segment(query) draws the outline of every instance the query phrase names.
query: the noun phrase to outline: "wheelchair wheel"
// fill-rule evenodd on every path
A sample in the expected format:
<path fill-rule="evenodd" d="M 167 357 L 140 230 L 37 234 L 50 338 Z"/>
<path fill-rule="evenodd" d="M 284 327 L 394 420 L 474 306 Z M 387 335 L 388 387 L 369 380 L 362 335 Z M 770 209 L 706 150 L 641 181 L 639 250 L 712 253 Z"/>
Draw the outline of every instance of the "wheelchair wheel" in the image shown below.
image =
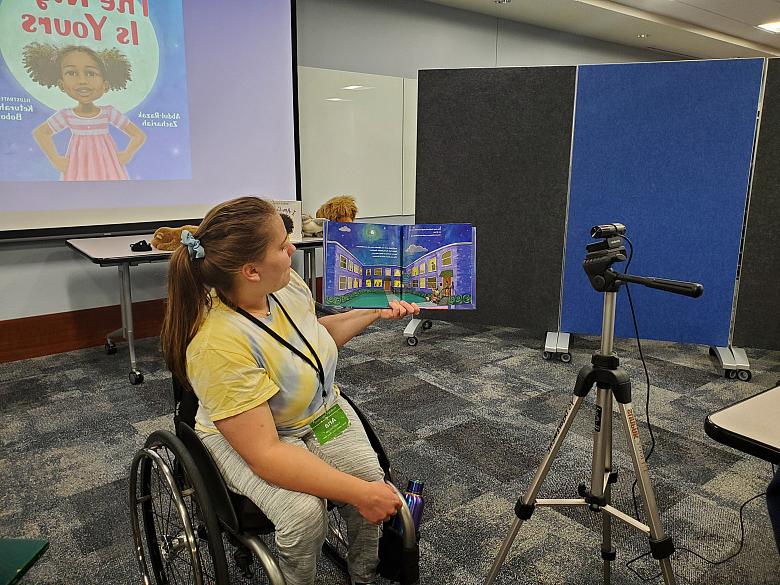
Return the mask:
<path fill-rule="evenodd" d="M 326 539 L 323 545 L 323 551 L 327 557 L 343 571 L 347 573 L 348 544 L 347 527 L 345 519 L 341 515 L 339 506 L 329 504 L 328 521 L 328 525 L 326 535 Z"/>
<path fill-rule="evenodd" d="M 143 449 L 139 451 L 132 463 L 130 483 L 130 502 L 132 510 L 132 523 L 137 559 L 145 583 L 161 585 L 185 584 L 206 585 L 228 583 L 228 577 L 224 547 L 218 520 L 205 497 L 206 488 L 192 457 L 178 438 L 168 431 L 158 431 L 149 436 Z"/>

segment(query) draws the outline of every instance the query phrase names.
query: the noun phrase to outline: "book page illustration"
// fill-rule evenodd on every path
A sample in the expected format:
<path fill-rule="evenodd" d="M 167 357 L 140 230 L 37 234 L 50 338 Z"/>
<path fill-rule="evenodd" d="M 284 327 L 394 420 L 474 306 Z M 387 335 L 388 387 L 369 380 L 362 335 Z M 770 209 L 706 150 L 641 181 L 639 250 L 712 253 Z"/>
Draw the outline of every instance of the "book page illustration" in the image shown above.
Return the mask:
<path fill-rule="evenodd" d="M 475 288 L 475 241 L 474 228 L 469 224 L 424 224 L 409 226 L 332 222 L 326 222 L 324 240 L 325 258 L 324 301 L 325 305 L 358 308 L 387 308 L 391 300 L 403 300 L 429 309 L 476 309 Z"/>
<path fill-rule="evenodd" d="M 327 221 L 324 232 L 325 276 L 323 296 L 326 305 L 359 308 L 387 308 L 391 300 L 400 300 L 402 292 L 402 278 L 400 265 L 401 251 L 401 226 L 395 225 L 351 223 Z"/>
<path fill-rule="evenodd" d="M 475 262 L 475 231 L 471 224 L 417 224 L 403 227 L 403 255 L 402 259 L 403 299 L 409 302 L 415 302 L 421 307 L 435 309 L 476 309 Z"/>

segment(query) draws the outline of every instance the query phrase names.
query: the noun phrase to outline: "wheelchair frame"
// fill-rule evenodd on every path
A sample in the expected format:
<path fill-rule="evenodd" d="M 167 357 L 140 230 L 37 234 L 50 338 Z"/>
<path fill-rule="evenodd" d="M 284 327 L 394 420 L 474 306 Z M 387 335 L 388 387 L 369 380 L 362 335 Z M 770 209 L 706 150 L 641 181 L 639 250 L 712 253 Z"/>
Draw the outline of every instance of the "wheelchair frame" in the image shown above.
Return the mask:
<path fill-rule="evenodd" d="M 147 439 L 143 448 L 137 452 L 131 464 L 129 492 L 135 553 L 144 585 L 266 583 L 270 585 L 286 585 L 272 551 L 259 536 L 272 533 L 275 527 L 249 499 L 229 490 L 211 456 L 193 429 L 197 403 L 193 393 L 184 391 L 174 382 L 174 396 L 177 406 L 175 420 L 176 434 L 166 431 L 155 431 Z M 418 538 L 408 506 L 399 491 L 403 506 L 399 513 L 403 529 L 400 533 L 390 522 L 384 524 L 380 541 L 379 575 L 403 585 L 416 585 L 419 581 L 419 557 Z M 342 571 L 347 572 L 347 546 L 346 525 L 336 506 L 328 502 L 328 528 L 323 551 Z M 385 481 L 398 492 L 392 480 L 388 458 L 366 418 L 349 397 L 341 393 L 355 410 L 363 425 L 385 475 Z M 256 561 L 264 574 L 256 574 Z"/>

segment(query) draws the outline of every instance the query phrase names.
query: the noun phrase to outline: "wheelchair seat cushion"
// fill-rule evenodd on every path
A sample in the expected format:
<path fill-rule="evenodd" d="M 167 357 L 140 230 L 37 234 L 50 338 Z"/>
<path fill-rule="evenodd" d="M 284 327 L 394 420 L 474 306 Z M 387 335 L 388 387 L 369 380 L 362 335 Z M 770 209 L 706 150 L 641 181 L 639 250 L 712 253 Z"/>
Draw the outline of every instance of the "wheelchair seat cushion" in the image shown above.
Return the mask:
<path fill-rule="evenodd" d="M 255 504 L 252 500 L 247 497 L 228 490 L 239 524 L 241 531 L 262 534 L 267 534 L 273 532 L 275 528 L 273 524 L 259 508 Z"/>

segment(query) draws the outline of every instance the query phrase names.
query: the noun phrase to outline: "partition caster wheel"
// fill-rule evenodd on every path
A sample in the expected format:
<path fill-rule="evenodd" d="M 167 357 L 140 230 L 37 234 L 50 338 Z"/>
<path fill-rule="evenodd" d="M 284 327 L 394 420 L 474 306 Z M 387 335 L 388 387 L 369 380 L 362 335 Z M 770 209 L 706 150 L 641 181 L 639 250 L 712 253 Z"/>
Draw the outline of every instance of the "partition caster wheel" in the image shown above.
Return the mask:
<path fill-rule="evenodd" d="M 565 353 L 561 353 L 559 357 L 561 362 L 566 363 L 570 363 L 572 359 L 572 357 L 570 353 L 566 352 Z"/>
<path fill-rule="evenodd" d="M 414 336 L 411 336 L 406 338 L 406 342 L 409 346 L 413 347 L 417 345 L 418 343 L 418 338 Z"/>
<path fill-rule="evenodd" d="M 752 373 L 748 370 L 738 370 L 737 372 L 737 376 L 739 380 L 745 382 L 750 381 L 752 377 Z"/>
<path fill-rule="evenodd" d="M 737 372 L 738 371 L 729 369 L 724 371 L 724 377 L 728 379 L 736 379 L 737 377 Z"/>
<path fill-rule="evenodd" d="M 117 353 L 117 346 L 111 341 L 107 341 L 104 346 L 105 352 L 108 355 L 113 355 Z"/>
<path fill-rule="evenodd" d="M 543 359 L 546 360 L 552 360 L 554 354 L 548 351 L 543 351 L 542 354 Z"/>
<path fill-rule="evenodd" d="M 424 320 L 421 326 L 423 330 L 427 330 L 432 328 L 433 324 L 431 320 Z"/>
<path fill-rule="evenodd" d="M 144 377 L 142 373 L 136 370 L 132 370 L 129 374 L 129 380 L 132 385 L 136 385 L 140 384 L 144 381 Z"/>

